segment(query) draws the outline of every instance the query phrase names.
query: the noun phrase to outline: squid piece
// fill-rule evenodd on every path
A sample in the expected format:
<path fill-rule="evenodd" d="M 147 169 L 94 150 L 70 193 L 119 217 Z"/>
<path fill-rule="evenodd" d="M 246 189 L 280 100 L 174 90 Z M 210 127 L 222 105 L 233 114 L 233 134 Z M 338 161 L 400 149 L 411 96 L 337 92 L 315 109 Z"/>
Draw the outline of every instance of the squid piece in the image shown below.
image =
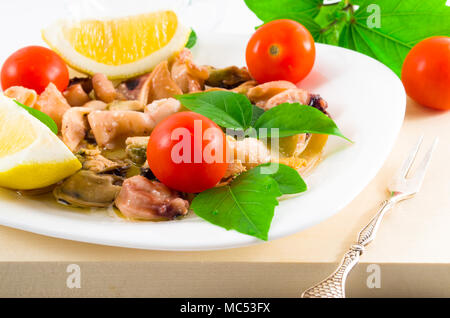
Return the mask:
<path fill-rule="evenodd" d="M 146 105 L 156 100 L 167 98 L 182 94 L 183 92 L 173 79 L 169 70 L 168 63 L 167 61 L 163 61 L 155 67 L 151 74 L 147 74 L 134 79 L 129 80 L 120 84 L 117 89 L 119 97 L 129 100 L 138 100 L 142 105 Z"/>
<path fill-rule="evenodd" d="M 141 136 L 149 136 L 155 125 L 155 123 L 148 114 L 134 111 L 93 111 L 88 116 L 88 120 L 96 141 L 99 146 L 108 149 L 112 149 L 123 146 L 125 141 L 128 137 Z"/>
<path fill-rule="evenodd" d="M 171 75 L 174 81 L 182 91 L 184 93 L 188 93 L 202 91 L 204 87 L 205 80 L 209 78 L 209 72 L 207 67 L 203 66 L 196 66 L 193 62 L 192 54 L 190 50 L 185 48 L 176 57 L 171 70 Z"/>
<path fill-rule="evenodd" d="M 34 108 L 43 112 L 50 116 L 55 122 L 58 128 L 61 130 L 63 114 L 71 108 L 62 94 L 53 83 L 50 83 L 45 90 L 39 97 L 36 102 Z"/>
<path fill-rule="evenodd" d="M 92 78 L 92 83 L 95 94 L 97 98 L 106 103 L 110 103 L 114 101 L 117 97 L 117 93 L 115 88 L 112 82 L 103 74 L 97 73 Z"/>
<path fill-rule="evenodd" d="M 118 94 L 122 97 L 127 100 L 133 101 L 137 101 L 144 106 L 148 104 L 149 95 L 151 80 L 150 74 L 145 74 L 145 75 L 132 79 L 126 81 L 120 84 L 117 89 Z"/>
<path fill-rule="evenodd" d="M 34 106 L 37 100 L 38 96 L 36 92 L 34 90 L 30 89 L 20 86 L 15 86 L 8 88 L 4 93 L 4 95 L 10 98 L 16 99 L 19 102 L 27 106 L 32 107 Z"/>
<path fill-rule="evenodd" d="M 176 95 L 181 95 L 183 92 L 178 86 L 172 78 L 171 74 L 169 70 L 167 61 L 164 61 L 157 65 L 149 77 L 149 89 L 148 104 L 156 100 L 173 97 Z"/>
<path fill-rule="evenodd" d="M 299 88 L 292 83 L 287 81 L 272 81 L 249 89 L 247 95 L 253 104 L 265 110 L 268 110 L 283 103 L 298 103 L 311 106 L 316 108 L 328 115 L 326 111 L 328 106 L 325 100 L 323 100 L 319 95 L 310 93 L 304 90 Z"/>
<path fill-rule="evenodd" d="M 73 107 L 65 112 L 62 119 L 62 127 L 61 129 L 62 139 L 66 146 L 73 152 L 77 151 L 78 147 L 85 138 L 89 130 L 89 126 L 87 116 L 92 110 L 88 108 L 82 107 Z"/>
<path fill-rule="evenodd" d="M 148 114 L 155 124 L 157 124 L 163 120 L 171 115 L 181 111 L 184 109 L 180 102 L 173 98 L 168 98 L 166 99 L 157 100 L 146 106 L 145 113 Z"/>
<path fill-rule="evenodd" d="M 89 95 L 89 94 L 93 89 L 92 78 L 90 77 L 72 77 L 69 82 L 69 86 L 74 86 L 72 85 L 80 84 L 85 92 L 85 93 Z"/>
<path fill-rule="evenodd" d="M 125 101 L 121 100 L 116 100 L 111 103 L 107 104 L 107 109 L 110 110 L 121 110 L 140 111 L 144 111 L 144 104 L 136 100 L 129 100 Z"/>
<path fill-rule="evenodd" d="M 155 220 L 173 219 L 179 216 L 188 214 L 189 205 L 188 201 L 182 199 L 178 193 L 168 188 L 160 182 L 155 181 L 151 181 L 142 176 L 136 176 L 125 180 L 119 193 L 114 203 L 124 216 L 131 219 L 150 220 L 157 221 Z"/>
<path fill-rule="evenodd" d="M 310 99 L 310 94 L 306 91 L 302 89 L 296 88 L 291 88 L 293 89 L 288 89 L 274 96 L 267 101 L 264 105 L 264 110 L 268 110 L 278 105 L 285 103 L 299 103 L 303 105 L 307 105 Z"/>
<path fill-rule="evenodd" d="M 105 103 L 101 101 L 97 100 L 92 100 L 83 105 L 84 108 L 88 108 L 92 110 L 105 110 L 108 108 L 108 104 Z"/>
<path fill-rule="evenodd" d="M 84 90 L 81 83 L 80 83 L 69 86 L 66 90 L 65 90 L 63 94 L 69 104 L 74 107 L 81 106 L 89 102 L 91 99 L 88 95 Z"/>
<path fill-rule="evenodd" d="M 247 95 L 251 102 L 260 108 L 264 108 L 267 101 L 276 95 L 289 89 L 293 89 L 298 88 L 293 83 L 286 81 L 274 81 L 272 82 L 268 82 L 257 86 L 249 90 Z"/>

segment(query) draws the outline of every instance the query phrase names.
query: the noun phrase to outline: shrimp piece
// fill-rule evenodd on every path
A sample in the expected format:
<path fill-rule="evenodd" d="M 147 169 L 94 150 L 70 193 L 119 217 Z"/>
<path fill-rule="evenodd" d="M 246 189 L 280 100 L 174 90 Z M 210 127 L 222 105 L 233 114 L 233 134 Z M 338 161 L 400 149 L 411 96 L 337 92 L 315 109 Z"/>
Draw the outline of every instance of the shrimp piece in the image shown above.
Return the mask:
<path fill-rule="evenodd" d="M 19 102 L 27 106 L 32 107 L 33 107 L 37 100 L 38 96 L 36 92 L 34 90 L 30 89 L 20 86 L 13 86 L 9 88 L 4 92 L 4 95 L 10 98 L 16 99 Z"/>
<path fill-rule="evenodd" d="M 229 136 L 227 139 L 228 153 L 232 156 L 231 160 L 235 161 L 236 160 L 242 163 L 243 166 L 247 169 L 251 169 L 257 166 L 271 161 L 271 155 L 270 151 L 264 142 L 255 138 L 246 138 L 242 140 L 236 140 Z"/>
<path fill-rule="evenodd" d="M 274 96 L 267 101 L 264 106 L 264 110 L 268 110 L 274 107 L 283 103 L 299 103 L 305 105 L 309 103 L 310 98 L 310 94 L 306 91 L 302 89 L 296 88 L 292 88 L 294 89 L 289 89 L 282 92 Z"/>
<path fill-rule="evenodd" d="M 88 116 L 88 121 L 97 143 L 100 147 L 104 147 L 108 149 L 113 149 L 124 145 L 126 138 L 137 136 L 149 136 L 155 125 L 154 121 L 150 117 L 149 115 L 141 112 L 133 111 L 122 111 L 92 111 Z"/>
<path fill-rule="evenodd" d="M 151 181 L 142 176 L 136 176 L 125 180 L 119 193 L 114 203 L 126 218 L 146 220 L 154 220 L 173 219 L 181 215 L 187 215 L 189 206 L 189 202 L 181 198 L 178 193 L 170 189 L 161 183 L 156 181 Z"/>
<path fill-rule="evenodd" d="M 176 113 L 182 110 L 183 108 L 180 102 L 173 98 L 168 98 L 166 99 L 157 100 L 150 104 L 145 107 L 145 113 L 149 114 L 150 118 L 157 124 L 163 120 L 171 115 Z"/>
<path fill-rule="evenodd" d="M 50 116 L 55 122 L 59 130 L 62 124 L 62 119 L 65 112 L 71 108 L 62 94 L 53 83 L 50 83 L 44 91 L 38 98 L 34 106 L 34 108 L 43 112 Z"/>
<path fill-rule="evenodd" d="M 96 97 L 106 103 L 110 103 L 114 101 L 117 97 L 117 93 L 115 88 L 112 82 L 103 74 L 97 73 L 92 78 L 92 83 L 93 87 Z"/>
<path fill-rule="evenodd" d="M 156 100 L 172 97 L 176 95 L 181 95 L 183 92 L 177 85 L 172 78 L 168 68 L 168 62 L 164 61 L 158 64 L 150 75 L 149 84 L 150 86 L 148 100 L 148 104 Z"/>
<path fill-rule="evenodd" d="M 205 81 L 209 76 L 209 72 L 207 67 L 202 66 L 198 66 L 193 63 L 191 51 L 185 48 L 178 54 L 172 67 L 171 71 L 171 75 L 174 81 L 179 87 L 183 93 L 188 93 L 200 91 L 204 90 L 204 85 Z"/>
<path fill-rule="evenodd" d="M 82 107 L 73 107 L 64 113 L 62 120 L 62 127 L 61 132 L 63 141 L 66 145 L 72 152 L 76 151 L 81 143 L 85 138 L 89 130 L 89 126 L 87 116 L 92 110 L 88 108 Z"/>
<path fill-rule="evenodd" d="M 63 94 L 70 106 L 81 106 L 85 104 L 91 100 L 91 99 L 88 95 L 84 90 L 82 86 L 82 84 L 78 83 L 79 84 L 74 84 L 68 87 L 64 93 Z"/>
<path fill-rule="evenodd" d="M 257 106 L 261 108 L 265 107 L 266 102 L 274 96 L 288 89 L 292 89 L 297 88 L 293 83 L 286 81 L 272 81 L 274 82 L 269 82 L 262 84 L 250 89 L 247 95 L 251 102 Z"/>

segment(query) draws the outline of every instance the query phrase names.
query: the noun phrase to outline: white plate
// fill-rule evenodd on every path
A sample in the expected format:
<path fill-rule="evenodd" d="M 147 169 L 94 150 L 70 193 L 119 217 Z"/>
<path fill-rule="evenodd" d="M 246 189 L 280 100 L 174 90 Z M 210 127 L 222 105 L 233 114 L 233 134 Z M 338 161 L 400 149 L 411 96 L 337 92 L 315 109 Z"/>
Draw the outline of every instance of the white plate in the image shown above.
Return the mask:
<path fill-rule="evenodd" d="M 338 47 L 318 44 L 316 64 L 313 71 L 301 86 L 312 92 L 320 94 L 329 104 L 329 111 L 344 134 L 356 143 L 351 144 L 337 137 L 331 137 L 325 151 L 324 160 L 306 180 L 310 190 L 296 198 L 282 201 L 276 210 L 269 236 L 271 240 L 299 232 L 324 220 L 336 213 L 356 197 L 376 174 L 391 151 L 403 121 L 406 101 L 404 89 L 398 77 L 382 64 L 364 55 Z M 183 220 L 157 223 L 143 222 L 130 222 L 115 218 L 106 212 L 85 213 L 81 210 L 68 209 L 52 202 L 19 197 L 12 191 L 0 190 L 0 224 L 49 236 L 85 242 L 134 248 L 168 250 L 205 250 L 237 247 L 263 242 L 255 238 L 232 231 L 228 231 L 195 217 L 190 217 Z M 193 51 L 197 62 L 219 66 L 245 65 L 244 54 L 248 37 L 221 35 L 212 36 L 200 35 L 198 44 Z"/>

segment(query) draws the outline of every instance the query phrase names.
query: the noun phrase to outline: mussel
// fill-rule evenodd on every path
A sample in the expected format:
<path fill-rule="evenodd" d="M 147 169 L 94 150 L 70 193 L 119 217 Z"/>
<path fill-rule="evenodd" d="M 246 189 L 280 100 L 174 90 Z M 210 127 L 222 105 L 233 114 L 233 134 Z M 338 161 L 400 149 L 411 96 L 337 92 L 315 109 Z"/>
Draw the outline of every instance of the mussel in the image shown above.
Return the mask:
<path fill-rule="evenodd" d="M 88 170 L 81 170 L 64 181 L 54 189 L 53 193 L 58 202 L 64 204 L 76 207 L 94 207 L 98 208 L 111 206 L 120 191 L 123 178 L 115 175 L 97 174 Z"/>

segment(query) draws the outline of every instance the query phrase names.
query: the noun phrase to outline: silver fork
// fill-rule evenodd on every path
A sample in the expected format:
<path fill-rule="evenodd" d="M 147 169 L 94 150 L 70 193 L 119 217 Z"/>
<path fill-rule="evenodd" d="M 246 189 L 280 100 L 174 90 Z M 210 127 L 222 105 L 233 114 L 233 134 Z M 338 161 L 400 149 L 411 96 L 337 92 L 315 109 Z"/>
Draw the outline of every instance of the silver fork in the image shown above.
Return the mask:
<path fill-rule="evenodd" d="M 383 202 L 378 212 L 371 220 L 361 231 L 358 236 L 357 243 L 351 246 L 351 247 L 344 256 L 340 264 L 335 272 L 327 278 L 318 284 L 306 290 L 302 295 L 303 298 L 345 298 L 345 285 L 347 276 L 353 267 L 358 263 L 360 255 L 364 252 L 366 245 L 373 241 L 383 217 L 394 205 L 401 201 L 411 198 L 419 192 L 434 150 L 439 140 L 435 139 L 433 144 L 418 167 L 414 176 L 409 176 L 412 167 L 424 137 L 420 137 L 418 141 L 404 162 L 401 168 L 387 187 L 392 196 Z"/>

